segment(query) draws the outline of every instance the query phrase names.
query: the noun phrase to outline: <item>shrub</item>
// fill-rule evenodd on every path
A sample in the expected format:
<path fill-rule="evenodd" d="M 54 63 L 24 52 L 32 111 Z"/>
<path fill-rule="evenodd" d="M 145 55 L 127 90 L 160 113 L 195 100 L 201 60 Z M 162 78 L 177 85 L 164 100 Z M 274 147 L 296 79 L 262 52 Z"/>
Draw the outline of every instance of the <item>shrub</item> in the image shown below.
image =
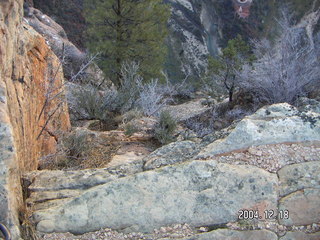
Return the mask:
<path fill-rule="evenodd" d="M 58 142 L 57 151 L 53 154 L 42 157 L 40 164 L 40 169 L 63 169 L 78 168 L 82 162 L 86 160 L 88 156 L 87 156 L 86 152 L 88 151 L 89 147 L 87 140 L 86 135 L 78 133 L 72 133 L 62 137 Z"/>
<path fill-rule="evenodd" d="M 146 84 L 142 86 L 140 91 L 139 93 L 139 97 L 137 102 L 139 107 L 146 116 L 150 116 L 154 115 L 166 104 L 166 100 L 164 99 L 164 95 L 160 88 L 159 87 L 157 78 L 156 80 L 152 79 L 151 82 Z"/>
<path fill-rule="evenodd" d="M 142 112 L 137 109 L 133 109 L 123 114 L 122 119 L 122 123 L 125 124 L 129 122 L 134 119 L 138 119 L 142 117 L 143 116 Z"/>
<path fill-rule="evenodd" d="M 135 133 L 139 131 L 139 129 L 135 126 L 132 124 L 126 124 L 124 128 L 125 128 L 125 130 L 124 134 L 127 136 L 131 136 Z"/>
<path fill-rule="evenodd" d="M 252 66 L 246 65 L 240 75 L 240 87 L 248 91 L 254 93 L 260 102 L 266 102 L 270 104 L 284 102 L 293 103 L 297 97 L 307 95 L 311 88 L 316 88 L 320 82 L 320 76 L 319 53 L 313 45 L 313 40 L 308 37 L 308 32 L 302 27 L 292 26 L 288 17 L 285 13 L 279 24 L 281 32 L 274 45 L 267 40 L 259 41 L 255 43 L 255 53 L 259 60 L 254 62 Z"/>
<path fill-rule="evenodd" d="M 107 140 L 108 144 L 105 144 L 106 140 L 105 138 L 101 138 L 93 132 L 80 130 L 79 131 L 73 132 L 59 139 L 57 147 L 57 152 L 53 154 L 48 155 L 42 158 L 40 164 L 40 169 L 62 169 L 75 170 L 89 168 L 94 168 L 105 167 L 115 153 L 118 149 L 116 141 L 111 137 Z"/>
<path fill-rule="evenodd" d="M 143 85 L 143 79 L 139 74 L 139 63 L 133 61 L 131 62 L 125 62 L 122 64 L 121 73 L 121 82 L 120 86 L 118 90 L 118 95 L 117 100 L 119 105 L 118 106 L 118 111 L 122 113 L 124 113 L 134 108 L 139 97 L 139 88 L 141 89 Z"/>
<path fill-rule="evenodd" d="M 159 118 L 159 121 L 155 129 L 155 137 L 158 141 L 164 145 L 165 144 L 167 144 L 173 141 L 174 139 L 174 132 L 177 126 L 177 122 L 176 121 L 171 115 L 169 111 L 162 111 Z"/>
<path fill-rule="evenodd" d="M 86 87 L 81 87 L 73 92 L 73 99 L 74 97 L 73 104 L 73 111 L 76 112 L 78 118 L 81 119 L 91 119 L 106 120 L 107 114 L 107 110 L 105 106 L 105 102 L 103 96 L 100 95 L 98 90 L 90 85 Z"/>
<path fill-rule="evenodd" d="M 201 120 L 194 118 L 190 118 L 192 119 L 188 119 L 185 123 L 186 127 L 192 130 L 197 136 L 197 137 L 202 138 L 207 135 L 213 133 L 214 130 L 212 126 L 210 121 L 206 122 L 200 121 Z"/>

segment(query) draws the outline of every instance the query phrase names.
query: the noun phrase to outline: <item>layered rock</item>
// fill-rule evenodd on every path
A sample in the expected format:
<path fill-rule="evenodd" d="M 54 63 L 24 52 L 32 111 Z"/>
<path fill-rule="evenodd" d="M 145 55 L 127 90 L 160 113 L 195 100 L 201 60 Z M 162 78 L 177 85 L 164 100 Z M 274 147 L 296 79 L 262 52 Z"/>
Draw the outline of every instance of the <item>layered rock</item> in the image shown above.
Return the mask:
<path fill-rule="evenodd" d="M 186 161 L 190 159 L 200 151 L 198 144 L 195 143 L 191 141 L 182 141 L 180 142 L 175 142 L 158 149 L 147 156 L 147 157 L 143 159 L 145 163 L 144 164 L 144 169 L 147 170 L 158 168 L 163 166 L 175 164 L 180 163 Z"/>
<path fill-rule="evenodd" d="M 252 166 L 234 166 L 226 164 L 220 164 L 214 161 L 194 161 L 190 163 L 166 167 L 156 170 L 148 171 L 123 178 L 89 189 L 79 196 L 57 207 L 36 211 L 33 216 L 37 224 L 37 230 L 44 232 L 63 232 L 82 233 L 106 227 L 130 232 L 135 231 L 150 232 L 154 229 L 162 226 L 185 222 L 193 226 L 214 225 L 237 220 L 239 209 L 248 208 L 259 208 L 262 212 L 266 209 L 275 209 L 277 202 L 277 176 Z"/>
<path fill-rule="evenodd" d="M 186 223 L 193 227 L 207 227 L 211 229 L 230 226 L 231 221 L 241 223 L 238 218 L 240 209 L 259 211 L 259 218 L 249 223 L 249 227 L 237 232 L 233 229 L 219 230 L 197 235 L 185 239 L 213 239 L 226 238 L 235 239 L 253 236 L 257 239 L 273 239 L 279 231 L 284 238 L 291 236 L 317 238 L 317 224 L 319 220 L 319 178 L 320 174 L 319 163 L 319 142 L 307 140 L 316 140 L 318 136 L 318 114 L 310 110 L 318 108 L 316 102 L 311 106 L 303 106 L 300 111 L 286 103 L 264 107 L 242 121 L 256 124 L 238 123 L 227 138 L 235 134 L 234 142 L 246 133 L 253 136 L 264 133 L 257 147 L 252 141 L 235 142 L 231 151 L 228 147 L 224 155 L 209 154 L 207 160 L 196 160 L 199 150 L 211 148 L 213 143 L 207 146 L 189 141 L 174 142 L 158 149 L 143 159 L 125 164 L 103 169 L 91 169 L 79 171 L 44 171 L 27 174 L 26 178 L 30 183 L 28 204 L 35 210 L 33 217 L 38 230 L 42 232 L 70 232 L 79 234 L 107 227 L 116 230 L 127 232 L 141 231 L 150 233 L 153 229 L 179 223 Z M 306 225 L 314 232 L 285 233 L 283 229 L 299 229 Z M 238 131 L 244 126 L 254 126 L 255 131 Z M 274 230 L 274 233 L 264 230 L 250 232 L 251 229 L 262 229 Z M 298 132 L 292 131 L 296 123 L 300 127 Z M 272 217 L 266 215 L 265 210 L 274 212 Z M 269 226 L 276 223 L 277 229 L 270 229 Z M 285 143 L 291 140 L 297 143 Z M 248 149 L 242 149 L 250 144 Z"/>
<path fill-rule="evenodd" d="M 312 111 L 304 112 L 299 111 L 294 107 L 286 103 L 281 103 L 274 105 L 263 107 L 254 114 L 249 116 L 242 120 L 230 134 L 225 138 L 214 142 L 209 145 L 199 153 L 198 158 L 208 158 L 218 154 L 229 152 L 234 150 L 247 148 L 251 146 L 289 142 L 320 141 L 320 114 Z"/>
<path fill-rule="evenodd" d="M 39 159 L 41 155 L 54 152 L 59 131 L 64 131 L 70 128 L 69 118 L 63 92 L 63 75 L 59 60 L 46 44 L 44 39 L 29 26 L 22 23 L 23 9 L 23 1 L 0 1 L 0 100 L 0 125 L 1 129 L 0 182 L 0 208 L 1 212 L 0 222 L 5 223 L 12 232 L 13 239 L 17 239 L 19 234 L 18 208 L 22 206 L 22 194 L 20 182 L 20 174 L 26 171 L 37 169 Z"/>

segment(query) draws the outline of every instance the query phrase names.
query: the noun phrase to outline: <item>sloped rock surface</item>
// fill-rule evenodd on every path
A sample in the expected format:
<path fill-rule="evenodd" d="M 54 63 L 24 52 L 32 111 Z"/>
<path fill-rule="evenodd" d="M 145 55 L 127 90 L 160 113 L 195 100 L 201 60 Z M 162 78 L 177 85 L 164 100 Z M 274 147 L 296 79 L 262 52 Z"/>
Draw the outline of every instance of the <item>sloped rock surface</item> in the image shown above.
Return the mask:
<path fill-rule="evenodd" d="M 177 142 L 171 143 L 156 150 L 143 159 L 145 162 L 144 166 L 144 170 L 148 170 L 158 168 L 164 166 L 183 162 L 189 160 L 198 153 L 200 149 L 198 144 L 195 143 L 191 141 L 180 141 L 182 142 Z"/>
<path fill-rule="evenodd" d="M 216 160 L 220 162 L 239 165 L 252 165 L 266 170 L 270 172 L 278 172 L 282 168 L 288 165 L 313 161 L 318 161 L 320 158 L 320 142 L 313 142 L 311 143 L 305 142 L 303 143 L 286 143 L 266 145 L 254 146 L 250 147 L 247 149 L 232 152 L 210 158 Z M 299 182 L 300 180 L 292 176 L 288 175 L 288 181 Z M 283 187 L 287 188 L 289 187 L 284 185 L 286 184 L 284 181 Z M 306 169 L 305 173 L 309 176 L 307 168 Z M 284 174 L 281 175 L 283 178 Z M 315 172 L 317 171 L 315 168 Z"/>
<path fill-rule="evenodd" d="M 288 232 L 285 234 L 286 235 L 282 237 L 278 240 L 316 240 L 320 239 L 320 232 L 311 234 L 308 234 L 300 232 Z"/>
<path fill-rule="evenodd" d="M 300 112 L 294 107 L 286 103 L 282 103 L 264 107 L 263 107 L 254 114 L 243 119 L 229 135 L 224 139 L 215 141 L 202 150 L 197 157 L 200 159 L 209 157 L 238 149 L 247 148 L 251 146 L 289 142 L 318 141 L 320 140 L 320 114 L 313 112 Z"/>
<path fill-rule="evenodd" d="M 302 190 L 306 188 L 315 188 L 320 189 L 320 164 L 319 160 L 314 162 L 310 162 L 298 164 L 295 164 L 283 167 L 278 173 L 279 178 L 280 182 L 280 196 L 285 196 L 291 193 Z"/>
<path fill-rule="evenodd" d="M 258 240 L 256 239 L 263 240 L 278 240 L 278 238 L 276 234 L 270 231 L 264 230 L 243 231 L 239 231 L 224 229 L 220 229 L 210 232 L 196 235 L 192 237 L 185 238 L 182 240 L 223 240 L 221 239 L 228 240 Z"/>
<path fill-rule="evenodd" d="M 203 98 L 199 100 L 193 101 L 178 105 L 169 106 L 165 107 L 165 110 L 168 110 L 173 117 L 178 121 L 183 122 L 187 120 L 201 115 L 210 110 L 210 107 L 202 105 Z"/>
<path fill-rule="evenodd" d="M 158 227 L 183 222 L 189 223 L 193 226 L 200 226 L 204 224 L 214 225 L 236 220 L 239 209 L 256 207 L 272 209 L 276 207 L 277 196 L 276 192 L 277 186 L 277 179 L 275 175 L 251 166 L 240 166 L 236 167 L 226 164 L 219 164 L 214 161 L 194 161 L 189 163 L 166 167 L 153 171 L 149 171 L 116 180 L 106 184 L 92 188 L 70 201 L 61 206 L 35 212 L 33 216 L 37 224 L 37 230 L 45 232 L 63 232 L 82 233 L 106 227 L 126 231 L 136 231 L 149 232 Z"/>

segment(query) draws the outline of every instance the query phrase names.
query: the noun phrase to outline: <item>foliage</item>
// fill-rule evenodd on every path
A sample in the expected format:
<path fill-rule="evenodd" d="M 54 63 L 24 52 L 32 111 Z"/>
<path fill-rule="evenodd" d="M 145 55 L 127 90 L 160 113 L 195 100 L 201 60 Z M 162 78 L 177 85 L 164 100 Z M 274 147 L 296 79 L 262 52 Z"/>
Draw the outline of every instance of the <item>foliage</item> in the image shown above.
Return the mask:
<path fill-rule="evenodd" d="M 73 106 L 73 111 L 77 113 L 78 119 L 97 119 L 102 121 L 106 120 L 107 116 L 107 110 L 104 103 L 104 98 L 100 95 L 98 90 L 96 88 L 89 85 L 85 88 L 86 87 L 82 87 L 74 91 L 73 95 L 75 104 L 75 106 Z"/>
<path fill-rule="evenodd" d="M 163 93 L 159 87 L 157 79 L 152 79 L 150 83 L 145 84 L 140 91 L 138 102 L 139 107 L 146 116 L 151 116 L 157 113 L 166 103 Z"/>
<path fill-rule="evenodd" d="M 155 132 L 155 137 L 159 142 L 163 144 L 167 144 L 173 141 L 174 140 L 174 136 L 173 135 L 175 130 L 177 126 L 177 122 L 176 121 L 171 115 L 169 111 L 162 111 L 159 118 L 159 121 L 156 127 Z"/>
<path fill-rule="evenodd" d="M 138 119 L 142 117 L 143 117 L 143 116 L 142 112 L 137 109 L 133 109 L 123 114 L 122 119 L 123 124 L 125 124 L 131 121 L 131 120 Z"/>
<path fill-rule="evenodd" d="M 118 105 L 118 111 L 122 113 L 124 113 L 132 109 L 136 106 L 137 101 L 139 97 L 139 89 L 141 89 L 143 85 L 143 79 L 141 75 L 139 73 L 139 69 L 140 65 L 136 62 L 132 61 L 133 62 L 125 62 L 122 64 L 121 71 L 121 84 L 119 88 L 118 89 L 118 95 L 117 99 Z"/>
<path fill-rule="evenodd" d="M 105 144 L 106 138 L 99 138 L 99 135 L 91 131 L 77 129 L 72 132 L 65 135 L 58 140 L 57 149 L 55 153 L 45 156 L 41 159 L 40 166 L 41 169 L 62 169 L 75 170 L 89 168 L 97 168 L 105 166 L 118 149 L 115 143 L 110 139 L 110 144 Z"/>
<path fill-rule="evenodd" d="M 320 83 L 319 49 L 313 47 L 313 42 L 308 38 L 304 28 L 300 28 L 291 25 L 291 20 L 287 14 L 283 14 L 283 19 L 277 22 L 282 30 L 274 46 L 267 40 L 259 41 L 255 43 L 255 53 L 258 58 L 252 65 L 246 65 L 241 72 L 240 77 L 242 80 L 239 85 L 244 89 L 253 92 L 260 102 L 265 102 L 269 104 L 283 102 L 293 103 L 297 97 L 307 95 L 309 91 L 313 88 L 319 87 Z"/>
<path fill-rule="evenodd" d="M 127 136 L 131 136 L 135 133 L 139 131 L 139 129 L 135 126 L 132 124 L 127 124 L 126 123 L 125 128 L 124 134 Z"/>
<path fill-rule="evenodd" d="M 89 49 L 93 52 L 101 52 L 102 59 L 100 66 L 106 74 L 114 83 L 117 87 L 121 87 L 121 64 L 125 61 L 137 61 L 141 63 L 141 73 L 145 80 L 150 78 L 159 76 L 164 60 L 166 53 L 166 48 L 164 42 L 167 32 L 167 22 L 170 12 L 166 4 L 159 0 L 85 0 L 85 14 L 88 27 L 87 33 L 88 37 L 87 41 Z"/>
<path fill-rule="evenodd" d="M 117 102 L 118 104 L 118 112 L 125 113 L 133 109 L 137 109 L 142 111 L 146 116 L 151 116 L 157 114 L 161 109 L 167 102 L 169 98 L 165 94 L 165 89 L 162 88 L 157 79 L 153 79 L 148 83 L 144 83 L 143 79 L 139 73 L 139 69 L 140 65 L 136 62 L 126 62 L 122 64 L 121 74 L 122 78 L 121 86 L 118 90 Z"/>
<path fill-rule="evenodd" d="M 222 52 L 218 58 L 214 58 L 210 56 L 208 59 L 208 73 L 209 79 L 207 83 L 209 85 L 209 89 L 212 89 L 215 93 L 219 88 L 221 89 L 222 86 L 228 91 L 230 103 L 233 99 L 233 94 L 237 85 L 237 72 L 241 70 L 242 66 L 253 59 L 253 55 L 250 54 L 250 47 L 242 39 L 239 34 L 236 38 L 229 40 L 227 45 L 222 51 Z"/>

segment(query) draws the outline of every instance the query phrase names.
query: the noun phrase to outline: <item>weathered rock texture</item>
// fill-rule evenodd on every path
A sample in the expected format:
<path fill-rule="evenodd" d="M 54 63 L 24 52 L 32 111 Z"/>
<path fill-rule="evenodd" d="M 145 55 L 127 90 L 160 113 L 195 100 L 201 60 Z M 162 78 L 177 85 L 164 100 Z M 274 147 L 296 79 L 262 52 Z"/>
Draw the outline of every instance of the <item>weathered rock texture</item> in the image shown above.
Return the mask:
<path fill-rule="evenodd" d="M 315 233 L 311 234 L 308 234 L 300 232 L 287 232 L 285 236 L 280 238 L 280 240 L 319 240 L 320 238 L 320 232 Z"/>
<path fill-rule="evenodd" d="M 37 169 L 39 157 L 43 154 L 47 154 L 54 151 L 56 142 L 58 136 L 57 132 L 66 130 L 70 127 L 67 107 L 63 100 L 63 74 L 58 59 L 48 47 L 44 39 L 29 26 L 23 23 L 22 17 L 23 13 L 23 0 L 0 1 L 0 129 L 1 142 L 0 147 L 0 221 L 6 224 L 11 230 L 15 240 L 19 234 L 18 225 L 18 209 L 21 205 L 22 201 L 20 182 L 20 173 Z M 51 100 L 46 102 L 47 98 Z"/>
<path fill-rule="evenodd" d="M 279 208 L 282 210 L 288 210 L 290 214 L 288 218 L 280 219 L 280 223 L 287 226 L 296 225 L 305 225 L 320 222 L 320 211 L 319 207 L 320 203 L 320 168 L 319 161 L 318 161 L 289 165 L 280 170 L 278 173 L 281 185 L 280 192 L 281 199 L 279 203 Z"/>
<path fill-rule="evenodd" d="M 289 142 L 320 141 L 320 114 L 312 111 L 304 112 L 299 111 L 294 107 L 286 103 L 282 103 L 264 107 L 263 107 L 254 114 L 249 116 L 242 120 L 230 134 L 225 138 L 214 142 L 209 145 L 199 153 L 198 158 L 209 158 L 215 155 L 224 153 L 239 149 L 247 148 L 251 146 Z"/>
<path fill-rule="evenodd" d="M 123 178 L 89 189 L 79 196 L 57 207 L 36 211 L 33 216 L 37 224 L 37 230 L 44 232 L 63 232 L 82 233 L 106 227 L 120 230 L 150 232 L 155 228 L 167 225 L 184 222 L 194 226 L 211 225 L 225 223 L 237 220 L 238 210 L 244 208 L 259 208 L 262 212 L 266 209 L 275 209 L 277 201 L 277 179 L 275 175 L 251 166 L 234 166 L 226 164 L 219 164 L 214 161 L 194 161 L 190 163 L 166 167 L 158 170 L 148 171 Z"/>
<path fill-rule="evenodd" d="M 33 218 L 39 232 L 71 232 L 76 234 L 88 232 L 106 227 L 125 232 L 141 231 L 150 233 L 153 229 L 179 223 L 186 223 L 193 227 L 207 227 L 213 229 L 223 226 L 230 228 L 232 222 L 242 223 L 237 219 L 240 209 L 258 210 L 261 218 L 257 224 L 264 223 L 256 228 L 253 224 L 244 229 L 240 228 L 220 230 L 194 236 L 186 239 L 245 239 L 251 236 L 255 239 L 277 239 L 275 234 L 266 230 L 271 230 L 276 233 L 297 230 L 301 236 L 317 236 L 319 217 L 320 194 L 319 179 L 320 174 L 319 161 L 319 146 L 315 141 L 298 142 L 311 139 L 305 137 L 317 138 L 317 114 L 311 111 L 302 112 L 287 104 L 277 104 L 261 109 L 243 121 L 255 121 L 258 131 L 246 131 L 253 136 L 261 134 L 259 130 L 264 131 L 265 141 L 285 141 L 281 143 L 256 146 L 250 141 L 235 142 L 234 151 L 211 157 L 206 160 L 196 160 L 198 151 L 206 146 L 189 141 L 171 143 L 156 150 L 148 156 L 140 160 L 104 169 L 90 169 L 79 171 L 40 171 L 26 174 L 25 179 L 30 182 L 28 204 L 34 211 Z M 236 132 L 233 136 L 242 137 L 245 133 L 239 134 L 239 128 L 244 125 L 240 121 L 229 136 Z M 276 214 L 269 218 L 265 216 L 265 210 L 271 210 Z M 298 136 L 292 134 L 292 126 L 299 126 Z M 261 228 L 265 230 L 252 232 L 247 231 Z M 284 143 L 291 139 L 297 143 Z M 280 122 L 284 131 L 279 131 Z M 249 144 L 251 146 L 247 149 L 241 149 Z M 300 228 L 308 229 L 313 231 L 304 231 Z M 272 133 L 274 127 L 279 130 Z M 263 136 L 259 138 L 263 144 Z M 284 215 L 287 210 L 290 215 Z M 276 223 L 274 228 L 269 227 Z"/>
<path fill-rule="evenodd" d="M 195 143 L 191 141 L 184 141 L 180 142 L 175 142 L 158 149 L 145 158 L 144 159 L 145 163 L 144 165 L 144 169 L 147 170 L 158 168 L 163 166 L 170 165 L 186 161 L 191 158 L 199 152 L 199 146 Z"/>
<path fill-rule="evenodd" d="M 64 61 L 63 67 L 66 77 L 71 78 L 73 74 L 77 73 L 84 62 L 87 56 L 77 48 L 74 44 L 69 41 L 65 32 L 63 28 L 52 19 L 48 16 L 42 13 L 41 11 L 31 7 L 27 8 L 27 13 L 25 17 L 28 24 L 32 26 L 36 31 L 46 38 L 47 41 L 54 53 L 62 59 L 63 57 Z"/>
<path fill-rule="evenodd" d="M 243 239 L 250 240 L 257 240 L 255 239 L 264 240 L 278 240 L 278 238 L 276 234 L 270 231 L 264 230 L 244 231 L 239 231 L 223 229 L 218 230 L 207 233 L 200 234 L 192 237 L 185 238 L 182 240 L 223 240 L 221 239 L 230 240 L 245 240 Z"/>

